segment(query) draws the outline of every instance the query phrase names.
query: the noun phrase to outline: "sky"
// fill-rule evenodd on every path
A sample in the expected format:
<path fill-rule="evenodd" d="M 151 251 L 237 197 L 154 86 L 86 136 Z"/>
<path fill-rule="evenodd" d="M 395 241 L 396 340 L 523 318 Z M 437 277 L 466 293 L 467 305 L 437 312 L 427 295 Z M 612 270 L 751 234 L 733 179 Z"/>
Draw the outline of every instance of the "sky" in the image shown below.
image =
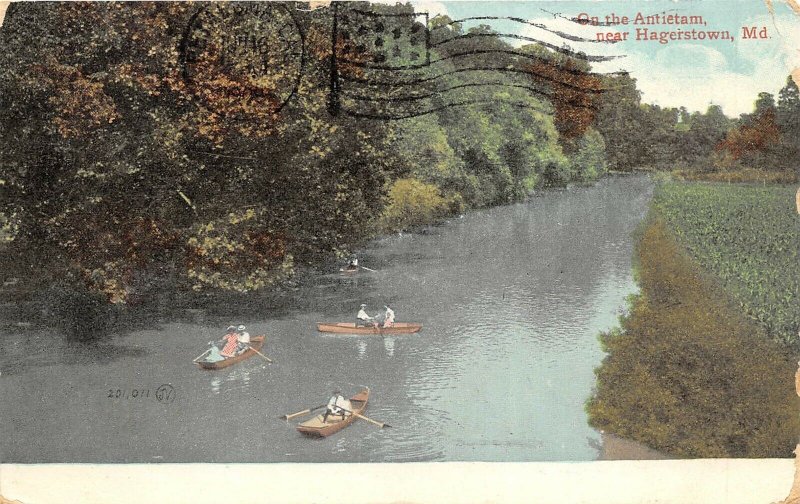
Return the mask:
<path fill-rule="evenodd" d="M 573 50 L 595 55 L 625 56 L 609 62 L 594 64 L 593 70 L 599 72 L 626 70 L 636 79 L 644 102 L 673 107 L 685 106 L 691 111 L 704 111 L 712 104 L 719 105 L 729 117 L 751 112 L 758 93 L 765 91 L 776 95 L 793 69 L 800 67 L 800 15 L 793 12 L 783 0 L 774 0 L 774 16 L 770 14 L 764 2 L 759 0 L 647 1 L 537 1 L 493 2 L 477 1 L 413 2 L 417 11 L 428 11 L 431 17 L 440 14 L 456 19 L 477 16 L 504 16 L 521 18 L 557 30 L 595 40 L 597 32 L 630 32 L 629 40 L 611 44 L 587 43 L 567 41 L 540 28 L 513 21 L 479 21 L 471 22 L 489 24 L 502 33 L 522 35 L 561 46 L 566 41 Z M 734 39 L 709 41 L 676 40 L 663 44 L 658 42 L 633 40 L 637 27 L 658 31 L 690 30 L 729 31 Z M 688 16 L 702 16 L 706 26 L 666 25 L 647 26 L 631 24 L 638 11 L 645 15 L 665 13 Z M 583 13 L 603 20 L 612 13 L 631 18 L 629 25 L 605 26 L 582 26 L 568 20 Z M 766 27 L 768 39 L 746 39 L 742 38 L 742 26 Z M 526 42 L 508 39 L 511 44 L 520 45 Z"/>

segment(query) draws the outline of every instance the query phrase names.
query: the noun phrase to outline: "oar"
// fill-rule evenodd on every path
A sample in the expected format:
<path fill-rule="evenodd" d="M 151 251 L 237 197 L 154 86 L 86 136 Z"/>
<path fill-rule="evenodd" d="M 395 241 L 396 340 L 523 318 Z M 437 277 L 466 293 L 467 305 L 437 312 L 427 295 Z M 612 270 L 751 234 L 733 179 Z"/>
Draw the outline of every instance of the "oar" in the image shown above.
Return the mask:
<path fill-rule="evenodd" d="M 363 266 L 359 266 L 362 268 L 369 271 L 373 272 L 377 272 L 376 270 Z"/>
<path fill-rule="evenodd" d="M 291 414 L 283 415 L 277 418 L 279 418 L 284 419 L 288 421 L 288 420 L 297 416 L 303 415 L 319 409 L 324 407 L 328 404 L 327 403 L 316 407 L 307 409 L 302 411 Z"/>
<path fill-rule="evenodd" d="M 209 348 L 204 352 L 193 360 L 193 362 L 197 362 L 200 358 L 207 354 L 211 349 Z"/>
<path fill-rule="evenodd" d="M 273 361 L 260 352 L 254 348 L 252 346 L 248 345 L 248 348 L 252 350 L 259 355 L 265 359 L 271 364 Z"/>
<path fill-rule="evenodd" d="M 376 425 L 382 428 L 386 427 L 387 428 L 391 428 L 392 426 L 386 423 L 379 422 L 374 420 L 355 412 L 350 411 L 340 406 L 336 407 L 358 418 L 360 418 Z"/>

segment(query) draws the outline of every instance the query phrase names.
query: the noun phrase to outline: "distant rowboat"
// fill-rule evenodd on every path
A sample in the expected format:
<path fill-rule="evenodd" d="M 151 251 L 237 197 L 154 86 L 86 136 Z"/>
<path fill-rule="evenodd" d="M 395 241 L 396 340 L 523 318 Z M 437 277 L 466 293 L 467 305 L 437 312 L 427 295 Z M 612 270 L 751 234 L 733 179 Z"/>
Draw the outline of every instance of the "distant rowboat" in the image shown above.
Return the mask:
<path fill-rule="evenodd" d="M 395 323 L 390 327 L 357 326 L 355 323 L 317 323 L 319 332 L 347 334 L 404 334 L 420 332 L 423 324 L 409 323 Z"/>
<path fill-rule="evenodd" d="M 250 345 L 253 349 L 249 348 L 240 354 L 220 361 L 213 362 L 209 362 L 201 360 L 195 361 L 200 368 L 206 370 L 213 370 L 222 369 L 254 356 L 257 352 L 252 349 L 260 350 L 264 342 L 265 335 L 260 335 L 252 338 Z"/>
<path fill-rule="evenodd" d="M 331 415 L 328 418 L 327 422 L 323 421 L 324 415 L 319 415 L 309 420 L 298 425 L 297 430 L 305 435 L 313 437 L 326 437 L 337 432 L 353 422 L 357 417 L 351 414 L 344 417 Z M 366 408 L 370 390 L 366 388 L 350 398 L 353 413 L 362 414 Z"/>

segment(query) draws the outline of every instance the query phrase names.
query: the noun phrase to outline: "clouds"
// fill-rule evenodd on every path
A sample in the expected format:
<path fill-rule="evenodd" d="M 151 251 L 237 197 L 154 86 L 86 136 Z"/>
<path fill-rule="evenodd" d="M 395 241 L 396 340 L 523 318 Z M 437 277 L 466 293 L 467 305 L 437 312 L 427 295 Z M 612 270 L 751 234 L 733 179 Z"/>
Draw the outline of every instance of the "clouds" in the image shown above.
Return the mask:
<path fill-rule="evenodd" d="M 730 30 L 736 41 L 707 42 L 676 40 L 663 44 L 635 40 L 635 26 L 615 27 L 580 25 L 564 18 L 543 15 L 527 19 L 532 23 L 544 24 L 550 29 L 594 40 L 598 33 L 619 33 L 630 31 L 629 40 L 613 44 L 578 42 L 566 40 L 553 33 L 528 25 L 519 25 L 518 34 L 560 46 L 566 42 L 573 50 L 597 55 L 625 57 L 592 65 L 597 72 L 627 71 L 636 79 L 644 102 L 673 107 L 684 106 L 691 110 L 705 111 L 711 103 L 720 105 L 730 117 L 751 111 L 758 93 L 764 91 L 775 93 L 785 84 L 786 78 L 793 68 L 800 67 L 800 18 L 791 14 L 776 15 L 774 19 L 765 12 L 763 15 L 750 16 L 744 19 L 734 19 L 736 12 L 718 21 L 722 26 L 715 28 L 701 26 L 696 29 Z M 741 38 L 741 26 L 766 26 L 771 39 L 747 40 Z M 692 27 L 658 26 L 649 28 L 668 32 L 679 28 L 692 30 Z M 520 46 L 526 42 L 510 41 Z"/>

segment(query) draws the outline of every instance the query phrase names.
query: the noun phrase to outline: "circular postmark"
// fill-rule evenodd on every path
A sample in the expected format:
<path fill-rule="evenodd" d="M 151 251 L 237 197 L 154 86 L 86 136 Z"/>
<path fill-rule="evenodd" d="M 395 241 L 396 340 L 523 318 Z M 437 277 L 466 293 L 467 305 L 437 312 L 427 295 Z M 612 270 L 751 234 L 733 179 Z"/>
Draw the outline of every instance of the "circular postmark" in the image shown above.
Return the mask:
<path fill-rule="evenodd" d="M 293 98 L 299 86 L 304 64 L 304 36 L 290 8 L 280 3 L 264 2 L 221 2 L 204 6 L 192 16 L 179 48 L 182 75 L 190 91 L 210 108 L 222 115 L 241 112 L 241 110 L 257 108 L 261 113 L 276 114 Z"/>
<path fill-rule="evenodd" d="M 175 397 L 175 391 L 173 386 L 169 384 L 161 384 L 157 389 L 155 394 L 157 401 L 163 403 L 170 403 L 174 401 Z"/>

